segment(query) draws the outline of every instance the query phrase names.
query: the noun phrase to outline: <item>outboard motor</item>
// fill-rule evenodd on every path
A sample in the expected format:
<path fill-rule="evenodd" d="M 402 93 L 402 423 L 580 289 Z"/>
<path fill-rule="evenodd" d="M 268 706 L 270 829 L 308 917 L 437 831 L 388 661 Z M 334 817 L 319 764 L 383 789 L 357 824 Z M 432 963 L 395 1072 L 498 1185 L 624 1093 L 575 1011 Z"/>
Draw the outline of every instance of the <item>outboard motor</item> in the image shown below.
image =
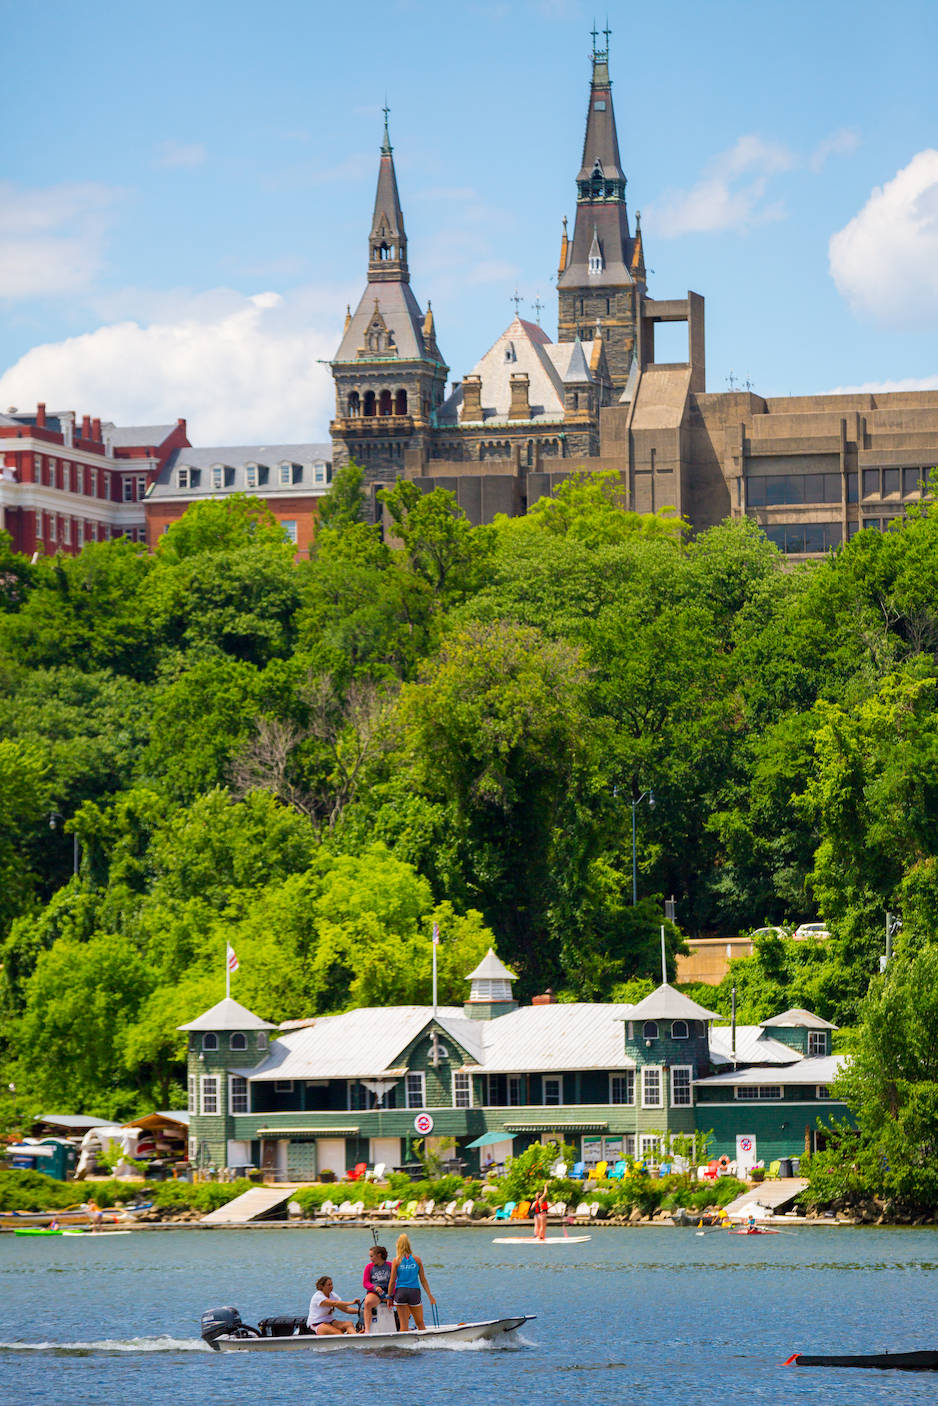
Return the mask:
<path fill-rule="evenodd" d="M 242 1322 L 238 1309 L 230 1306 L 204 1311 L 201 1317 L 201 1336 L 214 1350 L 219 1351 L 216 1339 L 223 1336 L 249 1336 L 249 1330 Z"/>

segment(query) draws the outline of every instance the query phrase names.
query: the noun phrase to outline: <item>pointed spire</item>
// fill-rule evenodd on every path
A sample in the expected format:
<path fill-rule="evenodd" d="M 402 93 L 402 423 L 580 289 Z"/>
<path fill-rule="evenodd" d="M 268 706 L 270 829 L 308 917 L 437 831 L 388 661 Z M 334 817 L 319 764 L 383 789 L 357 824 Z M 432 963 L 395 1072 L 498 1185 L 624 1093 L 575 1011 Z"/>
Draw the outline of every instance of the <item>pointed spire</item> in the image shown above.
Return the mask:
<path fill-rule="evenodd" d="M 566 267 L 569 252 L 568 225 L 567 218 L 565 215 L 562 222 L 563 228 L 559 261 L 558 266 L 558 276 L 563 274 Z"/>
<path fill-rule="evenodd" d="M 643 253 L 643 244 L 640 220 L 640 211 L 636 210 L 635 219 L 636 225 L 630 270 L 635 281 L 644 284 L 646 280 L 646 272 Z"/>
<path fill-rule="evenodd" d="M 408 282 L 407 245 L 403 215 L 400 203 L 388 127 L 389 108 L 386 103 L 383 109 L 385 121 L 378 180 L 369 245 L 368 282 Z"/>
<path fill-rule="evenodd" d="M 593 236 L 588 258 L 588 270 L 590 274 L 601 274 L 603 267 L 603 258 L 599 241 L 597 225 L 594 222 L 593 231 Z"/>
<path fill-rule="evenodd" d="M 347 331 L 352 317 L 350 308 L 350 304 L 347 304 L 346 317 L 345 315 L 344 331 Z"/>

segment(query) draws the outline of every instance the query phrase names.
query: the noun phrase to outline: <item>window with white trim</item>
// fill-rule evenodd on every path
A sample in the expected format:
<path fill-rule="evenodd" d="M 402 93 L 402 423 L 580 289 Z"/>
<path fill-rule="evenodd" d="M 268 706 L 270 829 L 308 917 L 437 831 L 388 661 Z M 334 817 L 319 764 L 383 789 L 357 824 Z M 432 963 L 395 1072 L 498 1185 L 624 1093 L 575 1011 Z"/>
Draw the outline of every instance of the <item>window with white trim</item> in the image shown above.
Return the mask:
<path fill-rule="evenodd" d="M 51 513 L 49 520 L 49 538 L 50 542 L 55 543 L 57 542 L 57 523 L 58 521 L 56 513 Z"/>
<path fill-rule="evenodd" d="M 96 468 L 89 469 L 89 495 L 92 497 L 98 497 L 98 472 Z"/>
<path fill-rule="evenodd" d="M 652 1066 L 646 1066 L 642 1071 L 642 1106 L 647 1107 L 662 1107 L 662 1072 L 660 1067 Z"/>
<path fill-rule="evenodd" d="M 294 545 L 297 543 L 297 520 L 281 520 L 280 525 L 287 539 Z"/>
<path fill-rule="evenodd" d="M 425 1104 L 425 1074 L 421 1071 L 408 1071 L 405 1078 L 406 1102 L 408 1108 L 423 1108 Z"/>
<path fill-rule="evenodd" d="M 293 480 L 293 465 L 290 463 L 284 463 L 279 465 L 279 482 L 280 486 L 288 486 L 292 484 Z"/>
<path fill-rule="evenodd" d="M 258 471 L 256 465 L 248 465 L 245 469 L 245 477 L 246 487 L 252 489 L 258 487 Z"/>
<path fill-rule="evenodd" d="M 109 471 L 102 471 L 102 475 L 104 496 L 109 500 L 111 496 L 111 475 Z"/>
<path fill-rule="evenodd" d="M 639 1137 L 639 1155 L 643 1158 L 647 1156 L 655 1158 L 659 1156 L 661 1150 L 660 1139 L 657 1135 L 651 1134 L 641 1134 Z"/>
<path fill-rule="evenodd" d="M 124 476 L 122 484 L 122 496 L 125 503 L 133 501 L 133 479 L 129 476 Z"/>
<path fill-rule="evenodd" d="M 235 1032 L 230 1035 L 229 1044 L 231 1050 L 244 1051 L 247 1049 L 247 1039 L 245 1034 L 240 1032 Z"/>
<path fill-rule="evenodd" d="M 245 1114 L 249 1112 L 248 1083 L 245 1077 L 232 1074 L 229 1078 L 229 1111 L 232 1115 L 237 1114 Z"/>
<path fill-rule="evenodd" d="M 83 545 L 85 538 L 85 525 L 84 520 L 78 519 L 76 522 L 76 542 L 79 547 Z"/>
<path fill-rule="evenodd" d="M 453 1082 L 452 1090 L 453 1096 L 453 1107 L 458 1108 L 469 1108 L 473 1107 L 472 1092 L 472 1075 L 454 1070 L 452 1078 Z"/>
<path fill-rule="evenodd" d="M 315 483 L 320 484 L 325 483 L 326 479 L 326 467 L 324 462 L 317 462 L 315 465 Z"/>
<path fill-rule="evenodd" d="M 689 1038 L 689 1034 L 688 1023 L 683 1020 L 674 1020 L 671 1026 L 671 1038 L 675 1040 L 685 1040 Z"/>
<path fill-rule="evenodd" d="M 609 1104 L 634 1105 L 635 1099 L 635 1074 L 633 1070 L 628 1070 L 618 1074 L 609 1074 Z"/>
<path fill-rule="evenodd" d="M 745 1101 L 768 1100 L 781 1100 L 783 1095 L 782 1087 L 778 1085 L 767 1085 L 763 1086 L 753 1085 L 741 1085 L 735 1087 L 735 1099 Z"/>
<path fill-rule="evenodd" d="M 195 1075 L 188 1076 L 188 1113 L 193 1114 L 198 1114 L 198 1081 Z"/>
<path fill-rule="evenodd" d="M 816 1097 L 819 1099 L 828 1099 L 830 1096 L 830 1091 L 829 1086 L 825 1084 L 816 1086 Z"/>
<path fill-rule="evenodd" d="M 213 489 L 218 489 L 222 488 L 224 480 L 224 468 L 220 465 L 211 467 L 211 485 Z"/>
<path fill-rule="evenodd" d="M 177 487 L 182 490 L 188 490 L 190 483 L 190 471 L 188 467 L 180 467 L 177 471 Z"/>
<path fill-rule="evenodd" d="M 544 1077 L 542 1081 L 543 1087 L 543 1106 L 560 1106 L 562 1102 L 562 1080 L 558 1077 Z"/>
<path fill-rule="evenodd" d="M 823 1057 L 827 1055 L 827 1035 L 825 1031 L 813 1031 L 808 1033 L 808 1040 L 807 1051 L 808 1057 Z"/>
<path fill-rule="evenodd" d="M 197 1137 L 190 1137 L 188 1140 L 188 1158 L 190 1162 L 194 1162 L 197 1158 L 199 1147 L 199 1142 Z"/>
<path fill-rule="evenodd" d="M 203 1116 L 214 1115 L 220 1113 L 219 1102 L 219 1075 L 201 1075 L 201 1112 Z"/>
<path fill-rule="evenodd" d="M 202 1051 L 218 1051 L 218 1037 L 216 1033 L 212 1032 L 205 1032 L 202 1038 Z"/>
<path fill-rule="evenodd" d="M 642 1038 L 647 1040 L 658 1038 L 658 1024 L 654 1021 L 647 1021 L 643 1023 L 642 1032 Z"/>
<path fill-rule="evenodd" d="M 268 1047 L 268 1036 L 266 1032 L 259 1032 L 257 1036 L 257 1047 L 259 1051 L 266 1050 Z"/>
<path fill-rule="evenodd" d="M 692 1105 L 692 1066 L 672 1066 L 671 1071 L 671 1107 L 684 1107 Z"/>
<path fill-rule="evenodd" d="M 136 477 L 136 495 L 137 501 L 141 501 L 145 498 L 147 485 L 147 480 L 145 475 L 141 475 Z"/>
<path fill-rule="evenodd" d="M 71 518 L 66 516 L 63 520 L 63 541 L 66 545 L 70 545 L 72 536 L 71 531 Z"/>

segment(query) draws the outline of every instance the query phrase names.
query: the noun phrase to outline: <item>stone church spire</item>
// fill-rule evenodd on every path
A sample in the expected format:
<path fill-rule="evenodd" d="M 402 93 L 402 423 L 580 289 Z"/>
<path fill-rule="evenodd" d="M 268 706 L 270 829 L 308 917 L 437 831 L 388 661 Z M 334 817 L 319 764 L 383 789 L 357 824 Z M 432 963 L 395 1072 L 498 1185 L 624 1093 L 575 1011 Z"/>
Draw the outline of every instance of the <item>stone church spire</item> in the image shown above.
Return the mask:
<path fill-rule="evenodd" d="M 638 302 L 645 289 L 645 272 L 640 250 L 635 259 L 635 242 L 630 233 L 626 197 L 626 179 L 620 157 L 609 70 L 609 29 L 602 31 L 604 46 L 598 47 L 599 34 L 593 29 L 592 70 L 586 126 L 581 163 L 576 179 L 577 199 L 574 231 L 558 279 L 558 336 L 560 341 L 588 338 L 598 316 L 602 318 L 607 357 L 613 384 L 621 389 L 627 378 L 636 337 Z"/>
<path fill-rule="evenodd" d="M 389 137 L 388 120 L 389 108 L 384 106 L 385 121 L 373 217 L 369 241 L 368 282 L 409 281 L 409 272 L 407 262 L 407 243 L 393 159 L 393 150 Z"/>

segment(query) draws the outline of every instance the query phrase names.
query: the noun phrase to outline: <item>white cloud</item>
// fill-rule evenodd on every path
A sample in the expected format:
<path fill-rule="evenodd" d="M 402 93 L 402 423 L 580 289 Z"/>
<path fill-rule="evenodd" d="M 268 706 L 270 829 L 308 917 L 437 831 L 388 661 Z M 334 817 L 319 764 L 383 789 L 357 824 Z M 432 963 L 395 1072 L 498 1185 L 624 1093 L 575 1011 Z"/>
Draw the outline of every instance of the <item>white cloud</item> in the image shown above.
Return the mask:
<path fill-rule="evenodd" d="M 918 391 L 938 389 L 938 371 L 930 376 L 892 380 L 872 381 L 857 385 L 836 387 L 820 393 L 827 395 L 844 395 Z"/>
<path fill-rule="evenodd" d="M 860 136 L 854 129 L 842 128 L 822 140 L 808 158 L 808 167 L 814 174 L 819 174 L 831 156 L 849 155 L 857 149 L 860 143 Z"/>
<path fill-rule="evenodd" d="M 858 315 L 895 328 L 927 327 L 938 321 L 938 149 L 922 150 L 884 186 L 875 188 L 861 211 L 829 240 L 829 269 L 837 287 Z"/>
<path fill-rule="evenodd" d="M 158 144 L 157 149 L 156 164 L 161 167 L 191 169 L 201 166 L 205 162 L 207 155 L 206 148 L 200 143 L 185 144 L 172 141 L 165 141 Z"/>
<path fill-rule="evenodd" d="M 707 233 L 734 228 L 743 229 L 781 217 L 783 212 L 778 204 L 765 201 L 769 176 L 791 168 L 795 162 L 789 150 L 781 144 L 768 142 L 755 135 L 743 135 L 730 150 L 717 155 L 707 166 L 702 177 L 690 190 L 667 192 L 662 199 L 644 212 L 646 223 L 660 237 L 674 237 L 690 233 Z"/>
<path fill-rule="evenodd" d="M 94 183 L 64 185 L 42 189 L 29 189 L 0 181 L 0 298 L 15 299 L 80 291 L 91 285 L 101 266 L 109 209 L 119 194 L 116 190 Z"/>
<path fill-rule="evenodd" d="M 0 404 L 30 405 L 39 401 L 127 424 L 168 423 L 185 416 L 193 444 L 326 440 L 334 403 L 331 375 L 319 362 L 334 355 L 344 307 L 344 289 L 305 288 L 285 297 L 270 292 L 246 298 L 229 290 L 215 290 L 193 300 L 184 312 L 179 294 L 171 295 L 166 307 L 172 314 L 145 324 L 130 320 L 113 322 L 87 334 L 33 348 L 0 377 Z"/>

